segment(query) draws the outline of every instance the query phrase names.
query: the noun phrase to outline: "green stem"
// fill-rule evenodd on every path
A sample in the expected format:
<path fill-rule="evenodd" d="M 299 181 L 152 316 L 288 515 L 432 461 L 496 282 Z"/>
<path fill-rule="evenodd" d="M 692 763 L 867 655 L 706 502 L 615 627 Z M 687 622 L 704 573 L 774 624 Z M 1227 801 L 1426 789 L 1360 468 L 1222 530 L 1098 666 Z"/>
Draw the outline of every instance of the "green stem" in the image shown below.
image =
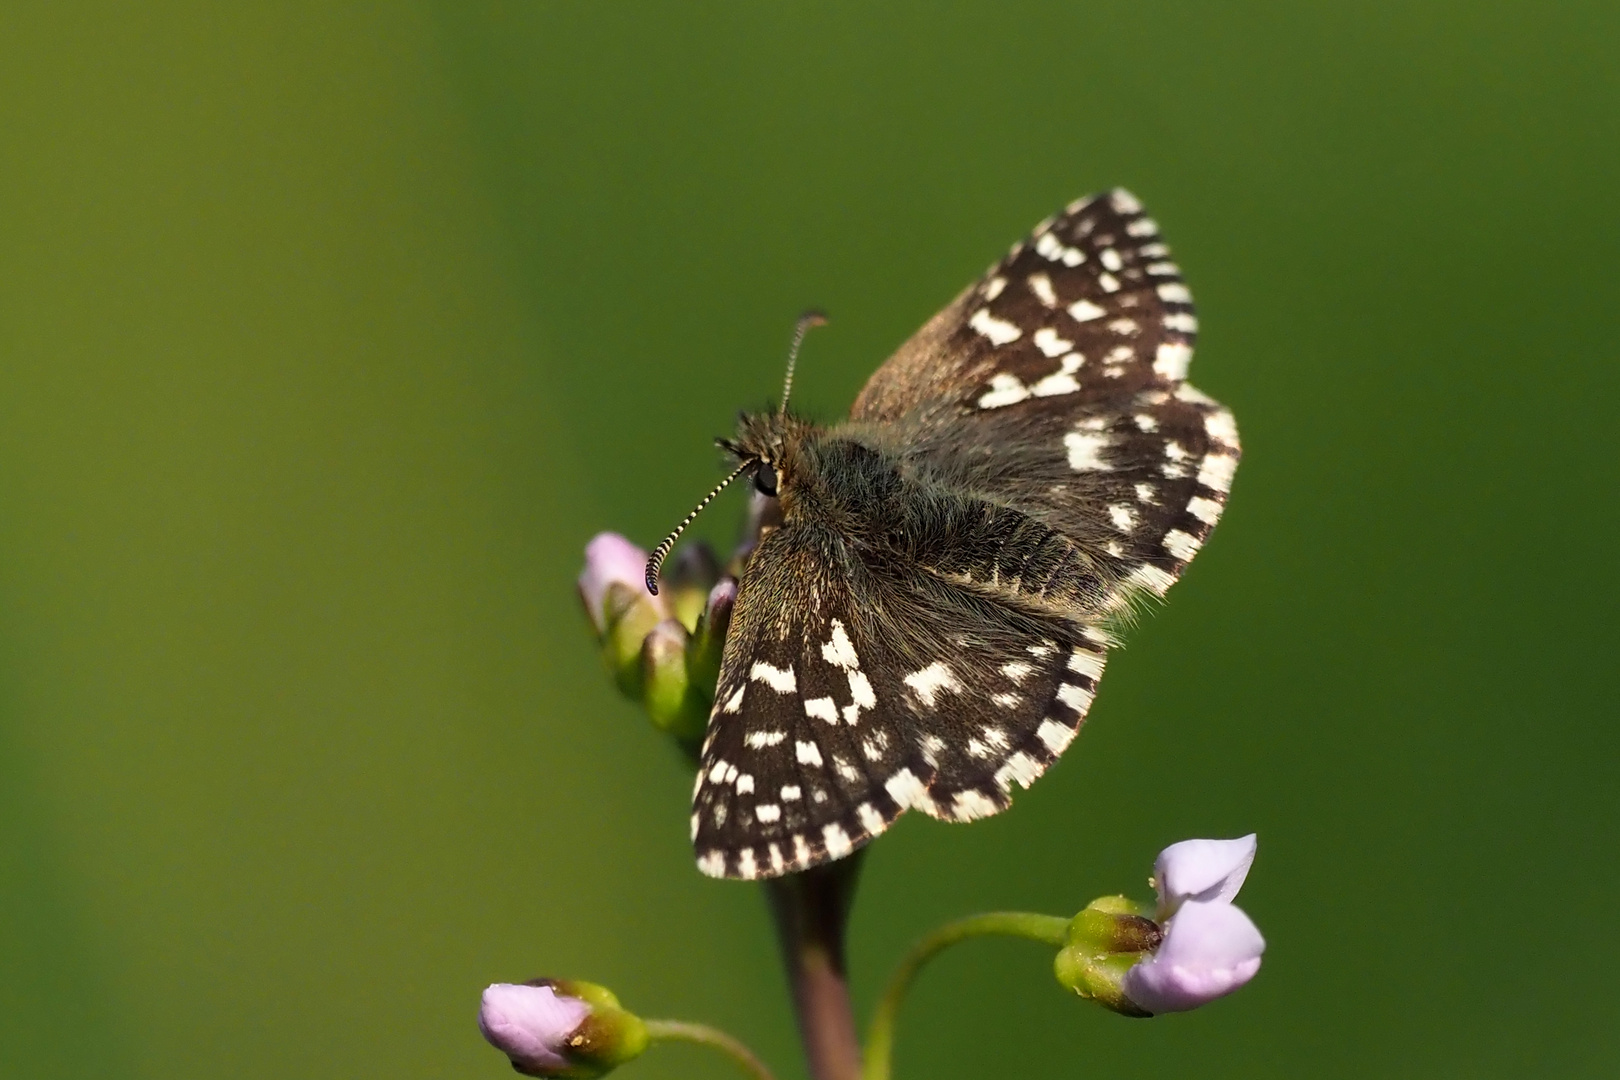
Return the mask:
<path fill-rule="evenodd" d="M 1056 947 L 1065 945 L 1069 919 L 1033 913 L 995 912 L 966 917 L 940 926 L 912 947 L 892 976 L 869 1025 L 862 1080 L 890 1080 L 895 1021 L 903 998 L 922 966 L 944 949 L 970 938 L 986 936 L 1009 936 L 1026 938 Z"/>
<path fill-rule="evenodd" d="M 745 1071 L 756 1080 L 774 1080 L 772 1073 L 745 1045 L 731 1035 L 707 1025 L 669 1020 L 649 1020 L 644 1021 L 648 1037 L 654 1041 L 684 1041 L 712 1047 L 728 1055 Z"/>

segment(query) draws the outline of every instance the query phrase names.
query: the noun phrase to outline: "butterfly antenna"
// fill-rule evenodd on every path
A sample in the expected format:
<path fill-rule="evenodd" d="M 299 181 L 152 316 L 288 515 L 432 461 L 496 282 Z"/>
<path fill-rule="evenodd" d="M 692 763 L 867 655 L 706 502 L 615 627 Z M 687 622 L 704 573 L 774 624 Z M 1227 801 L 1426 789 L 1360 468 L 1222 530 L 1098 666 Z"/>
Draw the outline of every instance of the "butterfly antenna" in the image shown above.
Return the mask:
<path fill-rule="evenodd" d="M 753 461 L 744 461 L 727 477 L 705 496 L 674 530 L 657 545 L 646 563 L 645 580 L 649 593 L 658 595 L 658 579 L 662 564 L 683 532 L 704 508 L 751 465 Z"/>
<path fill-rule="evenodd" d="M 810 328 L 827 324 L 826 314 L 818 310 L 812 309 L 803 313 L 796 322 L 794 334 L 790 348 L 781 406 L 781 412 L 785 413 L 791 391 L 797 357 L 804 339 Z"/>

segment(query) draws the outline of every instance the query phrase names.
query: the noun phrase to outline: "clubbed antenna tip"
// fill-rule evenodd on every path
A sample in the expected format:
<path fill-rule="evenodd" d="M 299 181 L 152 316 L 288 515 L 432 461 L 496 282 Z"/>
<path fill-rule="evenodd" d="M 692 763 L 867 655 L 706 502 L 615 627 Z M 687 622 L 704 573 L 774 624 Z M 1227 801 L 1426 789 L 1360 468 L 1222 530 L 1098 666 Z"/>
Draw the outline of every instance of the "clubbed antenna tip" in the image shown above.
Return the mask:
<path fill-rule="evenodd" d="M 752 462 L 746 461 L 737 466 L 735 470 L 704 497 L 699 503 L 680 523 L 674 530 L 659 543 L 650 556 L 646 565 L 645 580 L 649 593 L 656 596 L 659 591 L 658 580 L 662 564 L 683 532 L 705 507 L 726 487 L 745 471 Z"/>
<path fill-rule="evenodd" d="M 800 348 L 806 335 L 811 328 L 824 325 L 829 321 L 825 313 L 817 309 L 810 309 L 801 314 L 796 323 L 794 334 L 790 347 L 781 406 L 781 411 L 785 413 L 791 392 L 796 362 Z"/>

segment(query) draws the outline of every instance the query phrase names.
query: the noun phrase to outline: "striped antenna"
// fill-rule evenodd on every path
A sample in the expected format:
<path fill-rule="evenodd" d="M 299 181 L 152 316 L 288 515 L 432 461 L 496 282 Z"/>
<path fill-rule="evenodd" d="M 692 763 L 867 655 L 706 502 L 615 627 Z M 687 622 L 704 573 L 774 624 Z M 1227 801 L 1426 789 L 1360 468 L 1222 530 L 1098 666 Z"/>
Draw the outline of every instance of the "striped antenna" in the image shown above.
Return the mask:
<path fill-rule="evenodd" d="M 780 413 L 785 413 L 792 386 L 796 362 L 800 348 L 809 329 L 827 324 L 826 314 L 818 310 L 813 309 L 805 312 L 797 320 L 789 354 Z"/>
<path fill-rule="evenodd" d="M 645 580 L 648 590 L 653 596 L 658 594 L 658 579 L 662 564 L 679 537 L 704 508 L 725 488 L 753 464 L 752 459 L 743 462 L 726 478 L 705 496 L 674 530 L 657 545 L 646 565 Z"/>

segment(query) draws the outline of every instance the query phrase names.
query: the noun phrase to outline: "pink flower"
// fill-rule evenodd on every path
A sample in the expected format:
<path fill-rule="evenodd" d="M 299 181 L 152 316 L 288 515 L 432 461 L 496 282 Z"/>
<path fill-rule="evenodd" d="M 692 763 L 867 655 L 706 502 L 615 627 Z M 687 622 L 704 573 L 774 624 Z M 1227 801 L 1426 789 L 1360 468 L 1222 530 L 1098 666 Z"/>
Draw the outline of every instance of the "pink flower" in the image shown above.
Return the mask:
<path fill-rule="evenodd" d="M 552 986 L 496 983 L 484 990 L 478 1022 L 480 1030 L 488 1042 L 506 1054 L 520 1071 L 533 1075 L 542 1075 L 567 1068 L 571 1062 L 563 1055 L 569 1039 L 591 1013 L 591 1006 L 580 999 L 556 993 Z"/>
<path fill-rule="evenodd" d="M 1244 881 L 1255 856 L 1256 840 L 1254 834 L 1234 840 L 1191 840 L 1168 846 L 1155 861 L 1155 877 L 1164 936 L 1157 949 L 1126 971 L 1122 986 L 1125 998 L 1150 1014 L 1190 1010 L 1241 988 L 1258 972 L 1266 943 L 1252 920 L 1231 903 Z"/>

